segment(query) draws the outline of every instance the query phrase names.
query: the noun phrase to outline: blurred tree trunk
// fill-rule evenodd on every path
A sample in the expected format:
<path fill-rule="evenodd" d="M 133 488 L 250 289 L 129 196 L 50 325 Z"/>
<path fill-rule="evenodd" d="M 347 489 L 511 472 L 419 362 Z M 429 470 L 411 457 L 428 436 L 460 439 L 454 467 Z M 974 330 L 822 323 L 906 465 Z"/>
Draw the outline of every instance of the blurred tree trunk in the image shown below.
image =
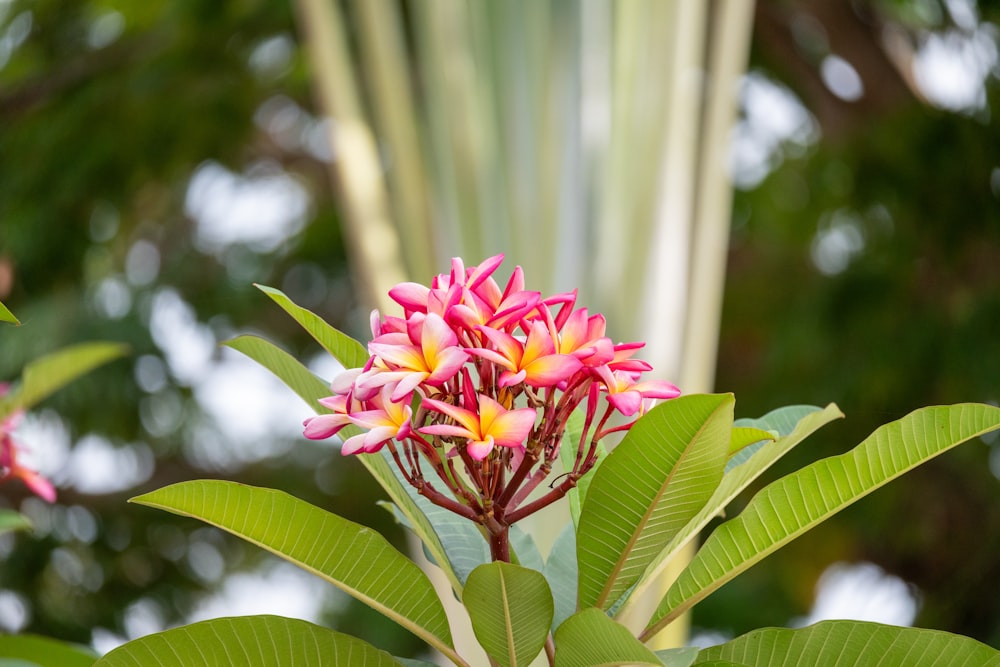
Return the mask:
<path fill-rule="evenodd" d="M 754 3 L 744 0 L 714 0 L 705 3 L 647 0 L 574 0 L 493 2 L 365 0 L 297 0 L 320 111 L 332 119 L 333 177 L 340 194 L 355 272 L 370 304 L 387 309 L 385 291 L 401 279 L 424 281 L 447 268 L 450 256 L 462 256 L 470 265 L 498 252 L 524 267 L 530 286 L 545 293 L 580 288 L 580 303 L 607 315 L 610 335 L 617 340 L 647 340 L 644 358 L 654 365 L 658 377 L 674 380 L 686 393 L 712 390 L 732 195 L 726 168 L 729 131 L 737 109 L 737 83 L 746 66 Z M 683 643 L 687 628 L 676 628 L 665 644 Z"/>

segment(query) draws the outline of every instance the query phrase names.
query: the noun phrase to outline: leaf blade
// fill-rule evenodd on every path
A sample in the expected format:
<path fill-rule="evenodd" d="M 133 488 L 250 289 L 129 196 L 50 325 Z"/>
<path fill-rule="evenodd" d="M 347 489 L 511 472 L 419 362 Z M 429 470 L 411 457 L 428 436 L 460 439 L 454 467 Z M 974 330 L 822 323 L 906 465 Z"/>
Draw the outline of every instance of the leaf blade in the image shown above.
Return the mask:
<path fill-rule="evenodd" d="M 439 509 L 420 495 L 400 477 L 386 449 L 379 454 L 359 454 L 359 459 L 385 491 L 407 521 L 409 526 L 423 542 L 459 594 L 466 575 L 479 561 L 462 571 L 452 564 L 437 531 L 442 527 L 435 520 Z M 330 411 L 318 403 L 318 399 L 329 396 L 331 392 L 328 386 L 291 355 L 268 341 L 255 336 L 243 335 L 227 341 L 225 345 L 246 355 L 267 369 L 286 384 L 316 412 L 325 413 Z M 355 426 L 346 426 L 341 433 L 348 436 L 361 432 Z"/>
<path fill-rule="evenodd" d="M 477 567 L 468 577 L 463 595 L 463 601 L 469 613 L 475 635 L 488 654 L 504 667 L 515 667 L 529 664 L 542 650 L 552 621 L 553 601 L 549 587 L 543 575 L 535 570 L 504 562 L 493 562 Z"/>
<path fill-rule="evenodd" d="M 637 581 L 649 563 L 710 497 L 722 476 L 729 445 L 735 399 L 730 394 L 682 396 L 657 406 L 633 425 L 626 436 L 596 471 L 581 514 L 577 538 L 579 606 L 608 609 Z"/>
<path fill-rule="evenodd" d="M 837 406 L 831 403 L 823 409 L 806 406 L 796 406 L 778 409 L 756 420 L 737 420 L 756 423 L 761 429 L 778 432 L 778 438 L 765 443 L 750 454 L 746 460 L 736 466 L 732 466 L 735 457 L 728 462 L 722 479 L 710 498 L 703 506 L 648 565 L 630 600 L 640 598 L 641 594 L 665 567 L 673 556 L 691 540 L 741 492 L 779 459 L 818 429 L 843 415 Z"/>
<path fill-rule="evenodd" d="M 318 403 L 318 399 L 329 396 L 331 391 L 327 383 L 316 376 L 297 360 L 279 347 L 260 337 L 249 335 L 242 335 L 223 342 L 222 344 L 243 354 L 267 369 L 297 394 L 313 411 L 326 413 L 330 411 Z"/>
<path fill-rule="evenodd" d="M 880 664 L 891 665 L 922 664 L 947 666 L 971 665 L 1000 666 L 1000 652 L 971 638 L 939 631 L 891 626 L 868 622 L 839 620 L 821 622 L 811 626 L 797 629 L 771 628 L 756 630 L 721 645 L 702 650 L 694 665 L 706 665 L 719 660 L 726 660 L 749 665 L 765 664 L 776 667 L 833 664 L 844 667 Z"/>
<path fill-rule="evenodd" d="M 983 404 L 960 404 L 919 409 L 896 421 L 882 426 L 850 452 L 818 461 L 767 486 L 755 496 L 740 515 L 720 525 L 711 535 L 664 597 L 643 636 L 651 636 L 691 606 L 737 575 L 793 539 L 852 503 L 914 467 L 972 438 L 1000 427 L 1000 408 Z"/>
<path fill-rule="evenodd" d="M 653 652 L 635 638 L 626 628 L 610 618 L 601 610 L 591 607 L 575 614 L 565 621 L 556 631 L 554 636 L 556 648 L 554 659 L 554 667 L 592 667 L 596 665 L 647 665 L 662 666 L 661 661 Z"/>
<path fill-rule="evenodd" d="M 426 575 L 375 531 L 332 514 L 280 491 L 215 480 L 199 480 L 179 483 L 130 499 L 136 503 L 199 519 L 251 542 L 323 578 L 396 622 L 448 655 L 453 654 L 450 631 L 443 607 Z"/>
<path fill-rule="evenodd" d="M 369 355 L 365 347 L 351 337 L 337 330 L 316 314 L 296 304 L 280 290 L 263 285 L 255 284 L 255 286 L 274 301 L 308 332 L 318 343 L 347 369 L 362 367 L 367 362 Z"/>
<path fill-rule="evenodd" d="M 126 355 L 130 349 L 122 344 L 106 342 L 91 342 L 72 345 L 34 360 L 25 366 L 20 384 L 0 400 L 0 417 L 6 416 L 15 410 L 27 410 L 74 380 L 104 364 Z"/>
<path fill-rule="evenodd" d="M 98 656 L 85 647 L 78 646 L 46 637 L 28 634 L 18 635 L 0 635 L 0 657 L 11 659 L 23 659 L 39 667 L 90 667 L 96 663 Z"/>
<path fill-rule="evenodd" d="M 4 322 L 13 324 L 19 326 L 20 322 L 6 306 L 0 301 L 0 322 Z"/>
<path fill-rule="evenodd" d="M 347 664 L 363 667 L 402 667 L 401 663 L 388 654 L 359 639 L 297 619 L 266 615 L 212 619 L 145 636 L 127 643 L 113 650 L 95 663 L 94 667 L 186 667 L 193 664 L 216 665 L 244 664 L 265 667 L 290 667 L 294 665 L 314 665 L 318 667 L 331 667 Z"/>

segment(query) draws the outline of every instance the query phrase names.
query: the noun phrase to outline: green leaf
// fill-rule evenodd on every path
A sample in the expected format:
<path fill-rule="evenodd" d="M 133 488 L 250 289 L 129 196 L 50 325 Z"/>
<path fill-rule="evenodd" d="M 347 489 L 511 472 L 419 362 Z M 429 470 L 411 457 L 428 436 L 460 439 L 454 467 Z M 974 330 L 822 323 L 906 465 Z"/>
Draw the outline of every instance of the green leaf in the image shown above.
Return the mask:
<path fill-rule="evenodd" d="M 0 534 L 7 532 L 19 530 L 31 530 L 32 526 L 29 520 L 23 515 L 18 512 L 11 510 L 0 510 Z"/>
<path fill-rule="evenodd" d="M 445 573 L 459 594 L 468 572 L 483 561 L 478 559 L 470 563 L 465 571 L 457 572 L 433 526 L 428 514 L 441 521 L 446 520 L 440 513 L 453 514 L 434 505 L 418 494 L 398 473 L 387 449 L 383 448 L 381 453 L 359 455 L 359 460 L 379 483 L 407 521 L 407 525 L 419 536 L 434 559 Z M 318 403 L 318 399 L 331 395 L 329 387 L 296 359 L 268 341 L 254 336 L 240 336 L 224 343 L 228 346 L 246 355 L 270 371 L 294 391 L 316 412 L 325 413 L 330 411 Z M 360 432 L 355 426 L 347 426 L 340 433 L 346 437 Z M 452 524 L 442 525 L 437 526 L 442 530 Z M 481 536 L 475 535 L 480 542 L 485 542 Z M 446 531 L 452 537 L 454 531 Z M 465 527 L 453 529 L 460 531 Z"/>
<path fill-rule="evenodd" d="M 17 659 L 27 664 L 39 667 L 89 667 L 95 664 L 97 657 L 90 649 L 45 637 L 27 634 L 20 635 L 0 635 L 0 661 L 7 659 Z M 17 664 L 14 660 L 10 660 L 10 664 Z"/>
<path fill-rule="evenodd" d="M 256 667 L 289 667 L 303 665 L 319 667 L 348 665 L 362 667 L 401 667 L 401 663 L 385 652 L 359 639 L 300 620 L 267 615 L 211 619 L 150 635 L 127 643 L 111 651 L 96 663 L 94 667 L 189 667 L 194 664 L 209 667 L 228 667 L 234 665 L 252 665 Z"/>
<path fill-rule="evenodd" d="M 103 342 L 94 342 L 73 345 L 37 359 L 27 365 L 24 369 L 21 383 L 10 393 L 0 399 L 0 419 L 18 409 L 27 410 L 67 384 L 94 369 L 114 359 L 124 356 L 129 351 L 125 345 Z"/>
<path fill-rule="evenodd" d="M 325 413 L 331 412 L 318 403 L 318 399 L 330 396 L 331 392 L 328 384 L 316 376 L 297 360 L 289 354 L 268 341 L 253 335 L 241 335 L 222 344 L 240 352 L 266 368 L 288 386 L 316 412 Z"/>
<path fill-rule="evenodd" d="M 733 425 L 738 428 L 755 428 L 774 433 L 780 437 L 788 436 L 807 415 L 820 411 L 820 407 L 803 405 L 794 405 L 776 409 L 756 419 L 746 418 L 737 419 Z M 737 452 L 732 456 L 727 464 L 727 472 L 746 461 L 767 443 L 762 441 L 751 445 Z M 843 417 L 842 413 L 837 412 L 839 417 Z"/>
<path fill-rule="evenodd" d="M 683 396 L 661 404 L 637 421 L 596 472 L 581 514 L 577 538 L 579 607 L 609 608 L 635 583 L 652 560 L 712 495 L 722 477 L 730 440 L 734 399 L 731 394 Z"/>
<path fill-rule="evenodd" d="M 426 575 L 375 531 L 337 516 L 277 490 L 265 489 L 225 481 L 204 480 L 178 483 L 129 500 L 202 520 L 258 545 L 323 578 L 409 630 L 449 656 L 454 655 L 448 623 L 443 607 Z"/>
<path fill-rule="evenodd" d="M 699 651 L 697 647 L 683 647 L 679 648 L 663 649 L 655 651 L 656 655 L 661 661 L 665 667 L 690 667 L 698 657 Z"/>
<path fill-rule="evenodd" d="M 931 665 L 943 667 L 953 665 L 1000 666 L 1000 652 L 971 638 L 939 631 L 891 626 L 867 622 L 838 620 L 821 622 L 802 629 L 767 628 L 754 631 L 721 645 L 702 650 L 695 665 L 702 666 L 720 660 L 730 660 L 746 665 L 777 667 L 796 667 L 800 665 L 836 665 L 840 667 L 867 667 L 871 665 Z"/>
<path fill-rule="evenodd" d="M 588 608 L 570 617 L 556 631 L 554 637 L 556 648 L 555 652 L 554 667 L 584 667 L 628 665 L 663 665 L 658 657 L 631 634 L 628 629 L 611 619 L 598 608 Z"/>
<path fill-rule="evenodd" d="M 337 330 L 314 313 L 297 305 L 282 292 L 274 288 L 261 285 L 254 285 L 279 305 L 315 339 L 318 343 L 347 369 L 356 368 L 364 366 L 370 356 L 364 346 L 349 336 Z"/>
<path fill-rule="evenodd" d="M 650 563 L 630 599 L 641 599 L 641 594 L 669 562 L 671 558 L 691 540 L 715 517 L 723 513 L 725 507 L 754 480 L 801 441 L 828 423 L 843 416 L 835 404 L 831 404 L 824 408 L 798 406 L 776 410 L 753 422 L 761 428 L 778 433 L 779 439 L 762 443 L 761 447 L 746 448 L 728 462 L 723 479 L 705 504 Z M 749 449 L 753 450 L 741 465 L 732 467 L 733 461 L 747 453 Z M 738 420 L 744 422 L 752 420 Z"/>
<path fill-rule="evenodd" d="M 553 601 L 549 587 L 543 575 L 535 570 L 504 562 L 494 562 L 479 566 L 469 575 L 463 594 L 463 601 L 469 613 L 474 632 L 480 644 L 496 662 L 505 667 L 526 666 L 541 652 L 548 634 L 553 614 Z"/>
<path fill-rule="evenodd" d="M 775 440 L 776 436 L 774 433 L 756 428 L 746 427 L 734 427 L 732 430 L 729 451 L 729 455 L 731 456 L 747 447 L 756 443 L 762 443 Z"/>
<path fill-rule="evenodd" d="M 847 506 L 916 466 L 965 441 L 1000 427 L 1000 408 L 982 404 L 964 404 L 920 409 L 895 422 L 882 426 L 850 452 L 816 462 L 769 485 L 756 494 L 742 513 L 715 530 L 668 591 L 643 636 L 650 636 L 706 596 L 771 553 Z"/>
<path fill-rule="evenodd" d="M 16 325 L 20 325 L 19 321 L 7 307 L 0 301 L 0 322 L 4 322 L 11 323 Z"/>
<path fill-rule="evenodd" d="M 554 543 L 542 571 L 545 576 L 553 595 L 555 608 L 552 629 L 556 628 L 576 611 L 578 567 L 576 557 L 576 535 L 575 526 L 571 523 L 566 525 Z"/>

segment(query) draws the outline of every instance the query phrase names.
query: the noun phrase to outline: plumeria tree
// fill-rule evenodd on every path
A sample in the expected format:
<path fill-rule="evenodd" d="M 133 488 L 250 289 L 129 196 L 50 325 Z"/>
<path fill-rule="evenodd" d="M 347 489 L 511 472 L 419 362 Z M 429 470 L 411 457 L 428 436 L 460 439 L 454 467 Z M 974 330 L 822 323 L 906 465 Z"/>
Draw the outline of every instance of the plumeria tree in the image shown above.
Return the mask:
<path fill-rule="evenodd" d="M 925 408 L 880 428 L 849 452 L 811 464 L 762 488 L 740 514 L 717 525 L 636 633 L 619 622 L 659 573 L 746 487 L 805 437 L 842 415 L 835 405 L 785 407 L 753 420 L 735 420 L 732 394 L 682 394 L 668 381 L 641 379 L 651 368 L 634 357 L 641 343 L 615 344 L 605 334 L 605 319 L 577 306 L 575 292 L 547 296 L 528 290 L 518 268 L 502 289 L 493 276 L 503 258 L 495 257 L 468 268 L 458 259 L 428 286 L 400 283 L 391 293 L 403 316 L 372 314 L 372 340 L 365 349 L 271 287 L 261 289 L 311 333 L 346 369 L 328 385 L 276 346 L 256 337 L 241 336 L 228 343 L 271 369 L 318 412 L 303 427 L 308 438 L 342 437 L 341 453 L 357 455 L 388 493 L 390 511 L 417 536 L 468 612 L 476 640 L 491 665 L 691 665 L 906 664 L 916 656 L 930 664 L 1000 664 L 1000 653 L 971 639 L 947 633 L 850 621 L 831 621 L 796 630 L 764 628 L 711 649 L 681 648 L 654 651 L 645 644 L 708 595 L 782 546 L 892 479 L 962 442 L 1000 428 L 1000 408 L 978 404 Z M 252 542 L 314 573 L 408 629 L 456 665 L 480 664 L 457 647 L 442 600 L 423 571 L 375 532 L 279 491 L 205 479 L 177 484 L 132 499 L 138 503 L 201 519 Z M 394 657 L 356 638 L 293 619 L 259 616 L 205 621 L 130 641 L 94 663 L 101 666 L 231 664 L 293 665 L 417 665 L 422 661 Z M 517 524 L 521 519 L 565 497 L 571 518 L 545 557 Z M 623 437 L 609 454 L 601 444 L 612 433 Z"/>

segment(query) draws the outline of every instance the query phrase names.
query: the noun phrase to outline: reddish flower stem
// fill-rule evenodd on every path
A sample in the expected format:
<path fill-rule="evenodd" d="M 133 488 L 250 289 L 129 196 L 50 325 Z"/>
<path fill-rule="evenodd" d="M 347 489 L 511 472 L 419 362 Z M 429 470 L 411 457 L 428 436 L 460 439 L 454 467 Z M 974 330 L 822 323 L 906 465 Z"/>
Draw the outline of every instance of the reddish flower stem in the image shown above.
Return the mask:
<path fill-rule="evenodd" d="M 510 562 L 509 537 L 509 525 L 498 525 L 498 529 L 494 530 L 487 526 L 492 561 Z"/>
<path fill-rule="evenodd" d="M 516 509 L 506 514 L 505 521 L 509 526 L 523 518 L 532 514 L 565 496 L 568 491 L 575 487 L 578 479 L 581 475 L 575 472 L 570 472 L 561 484 L 545 495 L 526 505 Z"/>

